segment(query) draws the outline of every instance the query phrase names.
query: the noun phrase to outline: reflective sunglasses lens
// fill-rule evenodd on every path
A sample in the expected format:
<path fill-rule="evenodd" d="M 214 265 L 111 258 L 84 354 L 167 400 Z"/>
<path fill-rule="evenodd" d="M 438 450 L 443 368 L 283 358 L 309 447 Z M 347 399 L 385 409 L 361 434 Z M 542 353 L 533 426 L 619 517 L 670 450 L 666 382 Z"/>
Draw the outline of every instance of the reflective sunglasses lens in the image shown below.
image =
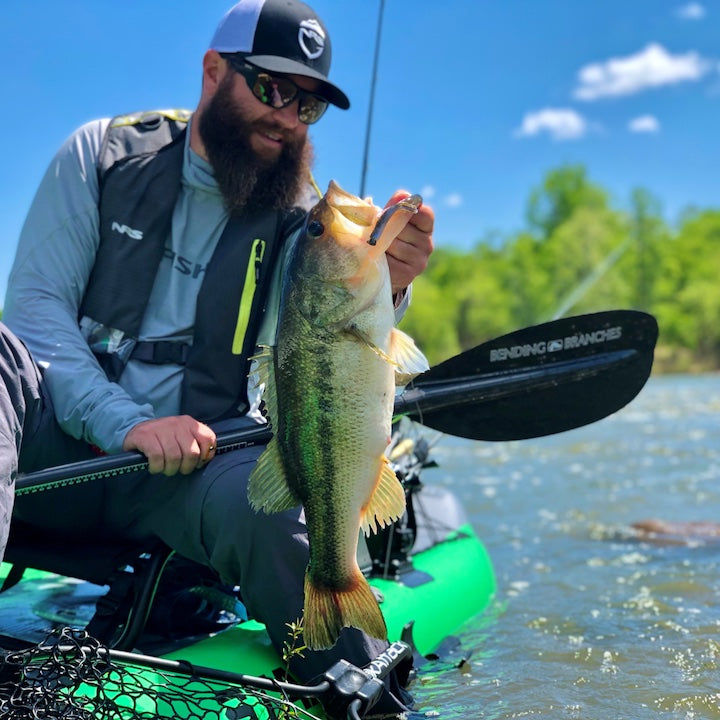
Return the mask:
<path fill-rule="evenodd" d="M 281 77 L 276 77 L 264 72 L 259 72 L 247 64 L 241 65 L 231 60 L 231 64 L 235 70 L 244 76 L 254 96 L 263 103 L 275 109 L 285 108 L 299 97 L 298 117 L 303 124 L 312 124 L 318 121 L 326 111 L 329 103 L 325 100 L 315 95 L 302 91 L 292 80 Z"/>
<path fill-rule="evenodd" d="M 253 94 L 262 102 L 274 108 L 279 109 L 287 106 L 294 100 L 297 94 L 297 87 L 290 81 L 283 78 L 277 78 L 264 73 L 259 73 L 252 88 Z"/>
<path fill-rule="evenodd" d="M 316 122 L 322 117 L 328 106 L 328 102 L 314 95 L 306 94 L 301 100 L 299 104 L 298 116 L 300 121 L 305 124 L 312 124 Z"/>

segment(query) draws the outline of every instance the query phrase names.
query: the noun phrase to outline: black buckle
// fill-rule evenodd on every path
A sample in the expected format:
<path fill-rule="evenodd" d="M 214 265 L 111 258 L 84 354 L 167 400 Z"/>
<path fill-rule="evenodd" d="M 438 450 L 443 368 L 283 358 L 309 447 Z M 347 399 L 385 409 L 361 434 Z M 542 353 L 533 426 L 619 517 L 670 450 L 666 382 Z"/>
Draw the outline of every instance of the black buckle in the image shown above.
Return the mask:
<path fill-rule="evenodd" d="M 185 365 L 189 354 L 190 345 L 186 343 L 174 341 L 144 341 L 137 342 L 130 356 L 131 359 L 153 364 L 168 364 Z"/>

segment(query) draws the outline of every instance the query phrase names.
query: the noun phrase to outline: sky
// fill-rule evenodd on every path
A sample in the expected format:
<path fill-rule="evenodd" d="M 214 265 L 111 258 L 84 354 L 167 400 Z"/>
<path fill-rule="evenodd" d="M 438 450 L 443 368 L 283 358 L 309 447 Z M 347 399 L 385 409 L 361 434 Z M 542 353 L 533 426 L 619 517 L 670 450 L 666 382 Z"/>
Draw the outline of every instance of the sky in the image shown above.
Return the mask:
<path fill-rule="evenodd" d="M 328 27 L 334 52 L 330 78 L 351 97 L 350 111 L 331 108 L 310 131 L 316 153 L 315 176 L 323 189 L 332 178 L 350 192 L 360 192 L 366 134 L 371 129 L 364 193 L 382 205 L 397 187 L 421 194 L 436 212 L 435 246 L 468 250 L 483 238 L 507 236 L 524 228 L 527 198 L 549 171 L 565 164 L 584 164 L 590 179 L 606 189 L 615 208 L 627 207 L 633 188 L 646 188 L 660 201 L 665 219 L 673 224 L 687 207 L 720 207 L 720 0 L 443 0 L 384 1 L 372 122 L 368 123 L 374 54 L 381 0 L 316 0 L 310 3 Z M 58 147 L 75 128 L 89 120 L 135 111 L 171 107 L 195 108 L 199 95 L 202 57 L 218 22 L 232 2 L 220 0 L 2 0 L 0 14 L 0 298 L 4 297 L 7 278 L 24 218 L 40 180 Z"/>

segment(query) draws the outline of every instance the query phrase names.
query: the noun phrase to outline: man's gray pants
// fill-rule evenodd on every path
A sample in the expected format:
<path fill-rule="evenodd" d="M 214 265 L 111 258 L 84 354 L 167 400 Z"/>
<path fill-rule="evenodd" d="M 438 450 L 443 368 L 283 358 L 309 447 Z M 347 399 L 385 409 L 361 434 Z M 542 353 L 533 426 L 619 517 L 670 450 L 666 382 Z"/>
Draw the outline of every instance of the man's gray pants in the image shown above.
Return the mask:
<path fill-rule="evenodd" d="M 214 569 L 228 585 L 238 585 L 250 616 L 264 623 L 276 648 L 281 649 L 288 636 L 286 624 L 301 617 L 304 598 L 303 577 L 309 556 L 307 535 L 301 508 L 270 515 L 254 512 L 247 501 L 247 483 L 251 470 L 264 447 L 254 446 L 220 454 L 205 467 L 189 475 L 169 477 L 142 472 L 16 497 L 13 517 L 64 534 L 87 537 L 89 543 L 98 538 L 159 538 L 181 555 Z M 15 474 L 96 457 L 87 444 L 70 437 L 56 424 L 41 372 L 22 343 L 0 322 L 0 503 L 0 556 L 7 536 Z M 292 668 L 299 680 L 307 682 L 323 672 L 341 657 L 362 668 L 387 647 L 387 643 L 346 627 L 336 646 L 326 651 L 309 652 Z M 382 701 L 383 711 L 402 711 L 389 696 Z M 393 690 L 399 691 L 393 678 Z"/>

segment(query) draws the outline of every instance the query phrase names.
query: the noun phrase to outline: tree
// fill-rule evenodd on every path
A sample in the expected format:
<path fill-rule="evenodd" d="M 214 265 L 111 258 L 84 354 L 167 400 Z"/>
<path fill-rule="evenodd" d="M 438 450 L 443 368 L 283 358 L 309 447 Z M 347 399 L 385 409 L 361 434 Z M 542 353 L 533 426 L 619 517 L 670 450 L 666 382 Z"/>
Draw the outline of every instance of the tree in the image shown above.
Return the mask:
<path fill-rule="evenodd" d="M 659 201 L 645 189 L 635 189 L 631 194 L 630 230 L 633 243 L 630 254 L 632 258 L 634 277 L 632 304 L 636 309 L 647 311 L 653 306 L 656 284 L 660 267 L 660 257 L 662 246 L 666 244 L 668 239 L 668 230 L 661 217 L 661 207 Z"/>
<path fill-rule="evenodd" d="M 720 367 L 720 288 L 717 281 L 717 273 L 720 266 L 720 211 L 709 210 L 686 216 L 676 235 L 663 246 L 660 256 L 661 271 L 657 280 L 656 301 L 653 307 L 661 328 L 661 341 L 693 350 L 703 366 Z"/>
<path fill-rule="evenodd" d="M 537 233 L 542 240 L 548 238 L 581 207 L 596 209 L 607 208 L 607 194 L 602 188 L 587 181 L 585 167 L 578 165 L 566 165 L 547 173 L 540 187 L 532 190 L 527 204 L 526 217 L 531 229 Z"/>

